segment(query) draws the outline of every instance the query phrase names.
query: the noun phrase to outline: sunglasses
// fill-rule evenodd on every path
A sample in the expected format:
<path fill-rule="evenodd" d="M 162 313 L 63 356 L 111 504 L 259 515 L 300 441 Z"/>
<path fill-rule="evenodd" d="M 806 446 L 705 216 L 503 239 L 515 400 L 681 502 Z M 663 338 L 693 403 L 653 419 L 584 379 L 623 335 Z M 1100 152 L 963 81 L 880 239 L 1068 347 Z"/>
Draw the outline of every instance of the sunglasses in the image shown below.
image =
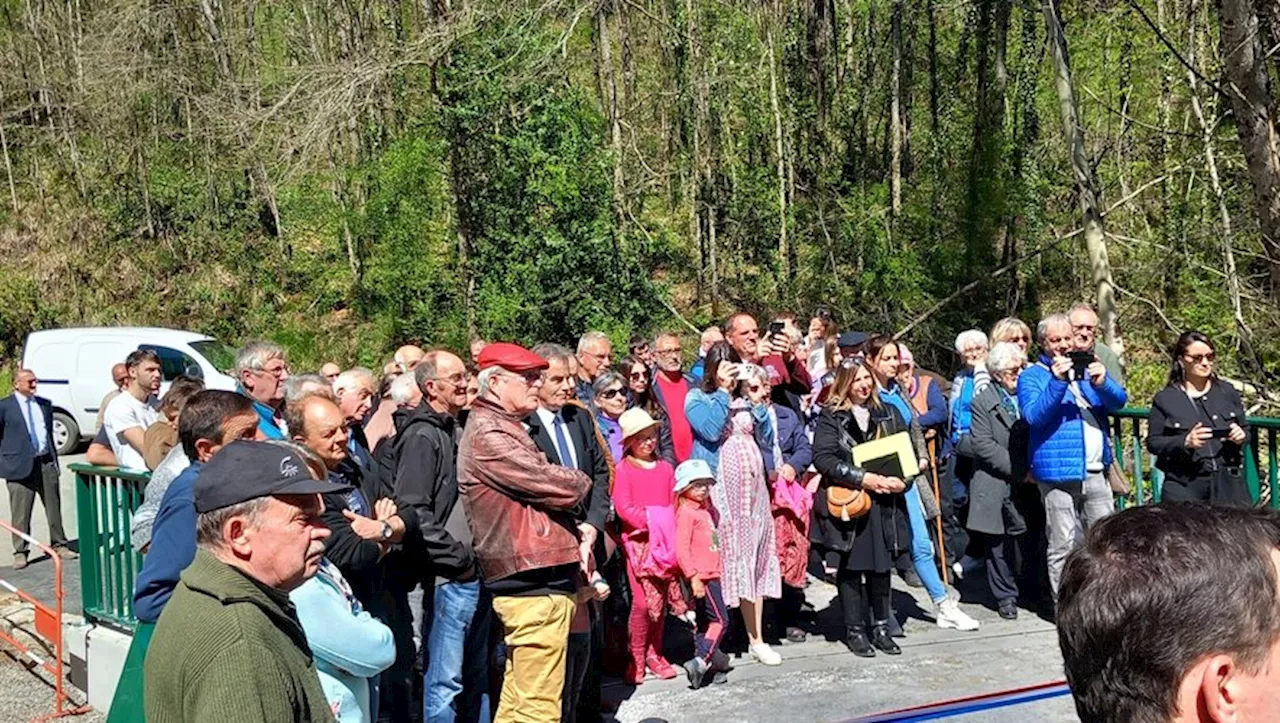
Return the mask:
<path fill-rule="evenodd" d="M 629 378 L 635 380 L 644 379 L 646 376 L 645 372 L 632 372 L 629 374 Z"/>
<path fill-rule="evenodd" d="M 755 385 L 749 385 L 748 389 L 752 392 L 758 392 L 761 390 L 761 386 L 757 384 Z"/>
<path fill-rule="evenodd" d="M 865 356 L 862 354 L 854 354 L 856 355 L 844 359 L 841 363 L 841 368 L 849 369 L 863 365 L 865 361 Z"/>
<path fill-rule="evenodd" d="M 599 398 L 606 399 L 611 399 L 622 395 L 623 393 L 621 389 L 616 388 L 612 389 L 608 389 L 601 392 L 597 395 Z"/>
<path fill-rule="evenodd" d="M 1212 353 L 1193 355 L 1184 355 L 1184 358 L 1194 364 L 1208 363 L 1213 364 L 1216 360 L 1216 354 L 1211 352 Z"/>

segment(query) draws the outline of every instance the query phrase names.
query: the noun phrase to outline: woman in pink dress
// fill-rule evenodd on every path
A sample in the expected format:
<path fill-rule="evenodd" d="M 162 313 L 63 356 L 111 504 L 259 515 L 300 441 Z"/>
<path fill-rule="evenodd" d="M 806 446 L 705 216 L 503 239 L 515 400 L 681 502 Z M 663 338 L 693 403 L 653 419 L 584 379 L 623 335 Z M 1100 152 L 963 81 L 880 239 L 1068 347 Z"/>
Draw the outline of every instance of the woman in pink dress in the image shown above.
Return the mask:
<path fill-rule="evenodd" d="M 762 606 L 764 597 L 777 598 L 781 597 L 781 575 L 763 459 L 756 441 L 755 428 L 757 423 L 764 425 L 762 435 L 771 445 L 773 432 L 763 403 L 763 393 L 753 394 L 745 388 L 751 399 L 739 398 L 731 402 L 725 437 L 719 452 L 718 483 L 712 488 L 713 502 L 720 516 L 719 535 L 722 548 L 722 590 L 725 602 L 730 607 L 740 607 L 750 643 L 749 654 L 765 665 L 779 665 L 782 657 L 762 640 Z"/>

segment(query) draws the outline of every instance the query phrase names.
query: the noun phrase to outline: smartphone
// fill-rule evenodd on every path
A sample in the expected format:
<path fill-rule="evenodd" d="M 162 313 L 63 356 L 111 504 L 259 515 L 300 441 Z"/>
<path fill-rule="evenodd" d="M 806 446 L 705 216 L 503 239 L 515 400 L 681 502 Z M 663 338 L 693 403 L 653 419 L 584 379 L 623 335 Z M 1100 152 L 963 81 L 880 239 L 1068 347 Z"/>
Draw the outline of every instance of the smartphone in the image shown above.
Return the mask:
<path fill-rule="evenodd" d="M 1230 428 L 1213 428 L 1211 431 L 1211 438 L 1216 439 L 1224 439 L 1230 436 Z"/>
<path fill-rule="evenodd" d="M 1069 351 L 1066 356 L 1071 359 L 1073 366 L 1073 379 L 1086 379 L 1088 367 L 1095 361 L 1095 357 L 1092 352 L 1082 351 Z"/>
<path fill-rule="evenodd" d="M 781 321 L 772 321 L 768 328 L 768 336 L 771 337 L 777 336 L 784 333 L 785 323 Z"/>

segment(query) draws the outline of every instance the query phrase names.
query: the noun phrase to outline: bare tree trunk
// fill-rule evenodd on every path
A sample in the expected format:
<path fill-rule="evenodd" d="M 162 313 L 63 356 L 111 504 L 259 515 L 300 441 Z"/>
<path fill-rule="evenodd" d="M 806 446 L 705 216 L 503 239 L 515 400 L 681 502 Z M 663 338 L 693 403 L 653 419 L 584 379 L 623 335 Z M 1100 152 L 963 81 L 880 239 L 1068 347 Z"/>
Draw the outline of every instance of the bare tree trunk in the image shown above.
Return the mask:
<path fill-rule="evenodd" d="M 770 84 L 770 101 L 773 115 L 777 181 L 778 185 L 779 233 L 778 251 L 784 282 L 790 283 L 794 277 L 790 264 L 790 252 L 788 243 L 787 204 L 787 196 L 786 189 L 787 181 L 785 147 L 782 118 L 779 99 L 775 50 L 771 24 L 773 20 L 766 18 L 766 41 L 768 57 Z"/>
<path fill-rule="evenodd" d="M 1259 34 L 1258 21 L 1251 0 L 1222 0 L 1219 6 L 1224 73 L 1231 87 L 1230 99 L 1252 189 L 1255 209 L 1269 268 L 1272 298 L 1280 302 L 1280 156 L 1266 59 Z"/>
<path fill-rule="evenodd" d="M 891 14 L 891 29 L 892 63 L 890 92 L 891 156 L 891 209 L 894 216 L 900 215 L 902 203 L 901 197 L 902 177 L 902 153 L 903 139 L 901 111 L 902 29 L 902 0 L 893 0 Z"/>
<path fill-rule="evenodd" d="M 1246 346 L 1251 347 L 1251 334 L 1243 314 L 1240 279 L 1236 267 L 1233 244 L 1234 236 L 1230 213 L 1225 198 L 1225 193 L 1220 180 L 1213 140 L 1213 128 L 1205 117 L 1200 99 L 1196 73 L 1187 70 L 1191 107 L 1201 128 L 1205 160 L 1222 225 L 1222 242 L 1228 291 L 1232 305 L 1233 315 Z M 1196 64 L 1195 41 L 1196 29 L 1194 18 L 1189 31 L 1190 39 L 1188 58 L 1192 64 Z"/>
<path fill-rule="evenodd" d="M 610 143 L 614 158 L 612 175 L 613 187 L 613 203 L 615 219 L 620 228 L 624 226 L 624 217 L 625 189 L 623 163 L 623 144 L 619 111 L 617 73 L 613 61 L 608 12 L 613 3 L 607 2 L 601 4 L 595 16 L 598 37 L 600 69 L 599 74 L 602 81 L 602 89 L 605 110 L 610 124 Z"/>
<path fill-rule="evenodd" d="M 1119 337 L 1116 320 L 1117 314 L 1115 291 L 1106 243 L 1104 222 L 1100 212 L 1100 192 L 1086 153 L 1083 128 L 1080 123 L 1078 108 L 1074 93 L 1067 41 L 1054 0 L 1044 0 L 1043 7 L 1047 37 L 1055 69 L 1055 85 L 1063 127 L 1064 139 L 1068 148 L 1082 213 L 1084 243 L 1089 259 L 1098 312 L 1104 341 L 1123 357 L 1123 344 Z"/>
<path fill-rule="evenodd" d="M 7 135 L 2 111 L 0 111 L 0 148 L 3 152 L 3 157 L 13 213 L 16 215 L 19 210 L 18 200 L 16 190 Z M 0 99 L 3 99 L 3 92 L 0 92 Z"/>

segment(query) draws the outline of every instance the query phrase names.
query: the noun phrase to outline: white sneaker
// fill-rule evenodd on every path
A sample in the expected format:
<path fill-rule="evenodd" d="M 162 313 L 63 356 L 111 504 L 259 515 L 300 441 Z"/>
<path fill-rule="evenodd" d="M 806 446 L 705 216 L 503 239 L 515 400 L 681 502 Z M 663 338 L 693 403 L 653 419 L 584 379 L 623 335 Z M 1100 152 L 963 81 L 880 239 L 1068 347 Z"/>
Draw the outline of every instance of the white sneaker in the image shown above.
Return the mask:
<path fill-rule="evenodd" d="M 782 656 L 765 643 L 752 644 L 749 649 L 750 655 L 759 662 L 764 665 L 771 666 L 776 666 L 782 664 Z"/>
<path fill-rule="evenodd" d="M 968 575 L 977 571 L 984 565 L 983 561 L 975 559 L 965 554 L 961 559 L 953 563 L 952 570 L 958 579 L 963 579 Z"/>
<path fill-rule="evenodd" d="M 954 628 L 961 631 L 974 631 L 979 629 L 980 623 L 962 611 L 955 600 L 948 598 L 936 604 L 936 621 L 939 628 Z"/>

